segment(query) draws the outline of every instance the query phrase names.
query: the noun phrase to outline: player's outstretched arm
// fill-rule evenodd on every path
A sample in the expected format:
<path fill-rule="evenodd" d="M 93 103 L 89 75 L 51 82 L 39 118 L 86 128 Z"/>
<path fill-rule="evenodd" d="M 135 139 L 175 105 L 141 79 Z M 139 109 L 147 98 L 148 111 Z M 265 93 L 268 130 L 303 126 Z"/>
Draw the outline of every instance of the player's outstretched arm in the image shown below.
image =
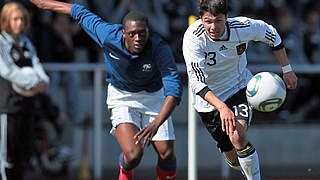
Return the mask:
<path fill-rule="evenodd" d="M 282 67 L 283 71 L 283 77 L 284 81 L 289 89 L 295 89 L 297 86 L 297 77 L 292 69 L 288 60 L 285 48 L 282 48 L 282 49 L 274 51 L 273 51 L 276 57 L 280 63 Z"/>
<path fill-rule="evenodd" d="M 72 4 L 63 2 L 56 1 L 50 0 L 30 0 L 30 2 L 34 4 L 39 8 L 41 9 L 55 11 L 55 12 L 65 14 L 70 15 L 71 13 Z"/>

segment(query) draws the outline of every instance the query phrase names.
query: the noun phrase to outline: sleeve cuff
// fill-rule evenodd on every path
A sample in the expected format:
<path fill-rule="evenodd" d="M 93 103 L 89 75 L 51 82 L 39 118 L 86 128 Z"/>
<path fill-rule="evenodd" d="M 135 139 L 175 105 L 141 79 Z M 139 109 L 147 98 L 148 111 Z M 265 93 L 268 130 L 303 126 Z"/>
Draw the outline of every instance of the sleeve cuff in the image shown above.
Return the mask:
<path fill-rule="evenodd" d="M 212 90 L 207 87 L 209 86 L 207 86 L 205 87 L 197 93 L 195 93 L 204 99 L 204 95 L 205 96 L 207 92 L 211 91 Z"/>
<path fill-rule="evenodd" d="M 284 48 L 284 45 L 282 41 L 280 44 L 274 47 L 272 47 L 272 51 L 276 51 L 281 49 Z"/>

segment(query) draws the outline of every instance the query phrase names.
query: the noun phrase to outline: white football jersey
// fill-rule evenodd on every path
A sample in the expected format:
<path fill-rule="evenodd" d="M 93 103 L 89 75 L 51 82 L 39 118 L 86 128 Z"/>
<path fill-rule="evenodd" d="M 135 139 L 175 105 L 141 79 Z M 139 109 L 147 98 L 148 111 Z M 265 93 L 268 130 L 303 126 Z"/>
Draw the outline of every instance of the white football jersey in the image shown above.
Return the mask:
<path fill-rule="evenodd" d="M 183 44 L 183 53 L 186 64 L 189 81 L 193 94 L 193 105 L 198 112 L 209 112 L 216 109 L 196 93 L 208 86 L 211 90 L 220 100 L 224 101 L 246 86 L 248 82 L 251 78 L 252 74 L 247 68 L 246 50 L 249 40 L 260 41 L 269 44 L 270 47 L 275 47 L 281 44 L 282 40 L 274 27 L 260 20 L 256 20 L 245 17 L 227 18 L 226 29 L 227 40 L 213 40 L 208 36 L 200 18 L 190 26 L 188 28 L 184 35 Z"/>

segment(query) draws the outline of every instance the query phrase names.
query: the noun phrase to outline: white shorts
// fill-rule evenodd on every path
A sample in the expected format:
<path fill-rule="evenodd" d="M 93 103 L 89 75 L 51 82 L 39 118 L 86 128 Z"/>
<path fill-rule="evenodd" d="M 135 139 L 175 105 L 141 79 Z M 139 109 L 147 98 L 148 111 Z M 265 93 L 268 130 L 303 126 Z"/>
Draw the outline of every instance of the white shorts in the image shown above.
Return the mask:
<path fill-rule="evenodd" d="M 161 108 L 165 98 L 163 88 L 156 92 L 150 93 L 145 91 L 134 93 L 120 90 L 109 84 L 108 87 L 107 104 L 110 111 L 110 119 L 112 124 L 112 128 L 110 132 L 113 136 L 117 126 L 122 123 L 130 123 L 135 125 L 140 129 L 149 125 L 156 117 Z M 175 140 L 174 130 L 171 115 L 159 128 L 152 140 L 155 141 L 171 140 Z"/>

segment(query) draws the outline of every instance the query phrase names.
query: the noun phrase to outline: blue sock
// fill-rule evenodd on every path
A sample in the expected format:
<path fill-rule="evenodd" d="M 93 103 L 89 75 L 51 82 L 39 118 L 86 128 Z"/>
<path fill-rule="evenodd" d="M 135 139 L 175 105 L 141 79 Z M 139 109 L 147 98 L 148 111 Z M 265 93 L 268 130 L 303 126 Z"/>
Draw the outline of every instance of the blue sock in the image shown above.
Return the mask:
<path fill-rule="evenodd" d="M 132 170 L 130 169 L 134 169 L 128 165 L 124 162 L 124 158 L 122 157 L 124 157 L 124 153 L 123 152 L 120 154 L 119 161 L 120 162 L 123 169 L 127 171 Z"/>
<path fill-rule="evenodd" d="M 160 162 L 158 159 L 158 164 L 157 164 L 159 168 L 160 168 L 167 171 L 171 171 L 176 170 L 177 167 L 176 158 L 171 162 L 170 163 Z"/>

